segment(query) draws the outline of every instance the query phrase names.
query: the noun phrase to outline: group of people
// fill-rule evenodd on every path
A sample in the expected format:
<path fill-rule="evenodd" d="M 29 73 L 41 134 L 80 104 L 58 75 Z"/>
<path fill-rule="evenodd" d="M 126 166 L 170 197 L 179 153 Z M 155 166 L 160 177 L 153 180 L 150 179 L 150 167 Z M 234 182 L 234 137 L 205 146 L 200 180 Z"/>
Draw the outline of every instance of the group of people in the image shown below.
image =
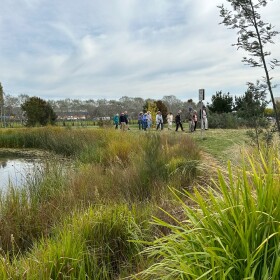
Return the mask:
<path fill-rule="evenodd" d="M 138 115 L 138 126 L 139 130 L 146 130 L 152 128 L 152 116 L 150 111 L 144 112 L 146 113 L 140 112 Z M 128 115 L 126 110 L 120 114 L 116 114 L 113 119 L 116 130 L 120 126 L 121 130 L 126 131 L 124 130 L 129 130 L 128 123 Z M 193 132 L 196 131 L 198 118 L 197 111 L 190 108 L 188 116 L 189 128 L 189 132 Z M 206 107 L 204 105 L 201 111 L 200 109 L 200 118 L 202 121 L 202 129 L 208 130 L 208 124 Z M 158 111 L 156 115 L 156 130 L 163 130 L 163 117 L 161 111 Z M 184 132 L 181 115 L 182 111 L 179 110 L 175 117 L 175 122 L 176 126 L 175 131 L 178 131 L 179 127 Z M 173 122 L 173 115 L 171 111 L 167 116 L 168 130 L 172 130 Z"/>
<path fill-rule="evenodd" d="M 113 120 L 115 127 L 116 130 L 117 128 L 118 130 L 119 124 L 122 131 L 129 130 L 128 123 L 128 116 L 127 111 L 125 111 L 123 112 L 119 115 L 118 113 L 114 116 Z"/>
<path fill-rule="evenodd" d="M 142 130 L 146 130 L 150 128 L 151 128 L 152 124 L 152 116 L 150 111 L 148 111 L 144 113 L 142 112 L 141 111 L 138 115 L 138 126 L 139 130 L 144 129 Z"/>

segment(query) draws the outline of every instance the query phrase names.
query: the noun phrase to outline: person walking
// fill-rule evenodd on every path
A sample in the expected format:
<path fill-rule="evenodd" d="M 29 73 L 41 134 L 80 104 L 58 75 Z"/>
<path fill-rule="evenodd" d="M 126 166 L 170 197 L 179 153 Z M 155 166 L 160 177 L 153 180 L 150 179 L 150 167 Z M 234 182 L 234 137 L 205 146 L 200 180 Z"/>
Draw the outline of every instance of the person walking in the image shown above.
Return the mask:
<path fill-rule="evenodd" d="M 198 118 L 197 117 L 197 112 L 198 111 L 194 110 L 193 118 L 194 126 L 193 131 L 195 131 L 196 130 Z"/>
<path fill-rule="evenodd" d="M 208 124 L 207 113 L 206 108 L 204 105 L 202 108 L 202 113 L 200 109 L 200 116 L 202 120 L 201 127 L 203 129 L 207 130 L 208 128 Z"/>
<path fill-rule="evenodd" d="M 181 121 L 181 112 L 182 112 L 180 109 L 175 117 L 176 128 L 175 132 L 176 130 L 177 132 L 180 125 L 181 131 L 184 131 Z"/>
<path fill-rule="evenodd" d="M 144 113 L 142 118 L 143 130 L 147 131 L 146 130 L 148 125 L 148 120 L 147 113 Z"/>
<path fill-rule="evenodd" d="M 119 115 L 120 114 L 116 113 L 113 119 L 114 125 L 115 125 L 115 129 L 118 129 L 119 123 L 120 122 L 119 119 Z"/>
<path fill-rule="evenodd" d="M 139 130 L 143 129 L 143 125 L 142 120 L 143 116 L 143 112 L 140 112 L 138 115 L 138 124 Z"/>
<path fill-rule="evenodd" d="M 168 130 L 172 130 L 173 116 L 172 112 L 171 112 L 167 115 L 168 129 Z"/>
<path fill-rule="evenodd" d="M 147 128 L 150 129 L 152 125 L 152 116 L 150 111 L 148 111 L 147 114 Z"/>
<path fill-rule="evenodd" d="M 189 128 L 189 132 L 193 132 L 194 130 L 193 114 L 193 111 L 191 107 L 189 109 L 188 116 Z"/>
<path fill-rule="evenodd" d="M 162 115 L 160 111 L 158 111 L 156 117 L 156 129 L 157 131 L 160 127 L 162 131 L 163 129 L 163 119 Z"/>
<path fill-rule="evenodd" d="M 120 125 L 120 127 L 122 131 L 126 131 L 126 127 L 127 121 L 125 114 L 122 112 L 119 119 Z"/>

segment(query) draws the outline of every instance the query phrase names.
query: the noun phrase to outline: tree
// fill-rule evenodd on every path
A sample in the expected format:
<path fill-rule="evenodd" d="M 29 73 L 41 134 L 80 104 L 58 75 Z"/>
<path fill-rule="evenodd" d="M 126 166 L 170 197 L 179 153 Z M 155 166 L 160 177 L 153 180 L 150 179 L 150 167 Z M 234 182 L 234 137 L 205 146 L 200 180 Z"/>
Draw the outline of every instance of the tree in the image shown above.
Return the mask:
<path fill-rule="evenodd" d="M 1 82 L 0 85 L 0 102 L 1 118 L 1 122 L 3 123 L 4 107 L 4 93 L 3 88 Z"/>
<path fill-rule="evenodd" d="M 49 124 L 54 124 L 55 121 L 57 117 L 49 103 L 38 97 L 31 97 L 22 104 L 21 107 L 27 120 L 26 125 L 29 126 L 34 126 L 38 124 L 43 125 L 43 126 Z"/>
<path fill-rule="evenodd" d="M 168 108 L 168 112 L 173 112 L 173 115 L 177 110 L 178 112 L 178 109 L 183 107 L 183 102 L 177 98 L 175 97 L 177 96 L 171 95 L 169 96 L 164 96 L 162 99 L 162 100 L 167 107 Z"/>
<path fill-rule="evenodd" d="M 157 100 L 156 103 L 156 105 L 159 111 L 161 111 L 161 115 L 162 113 L 164 123 L 166 123 L 166 120 L 168 112 L 167 106 L 160 100 Z"/>
<path fill-rule="evenodd" d="M 186 107 L 187 113 L 191 110 L 196 110 L 197 108 L 197 107 L 194 101 L 192 100 L 194 99 L 191 99 L 187 100 L 186 104 L 183 105 L 183 107 Z"/>
<path fill-rule="evenodd" d="M 208 107 L 211 112 L 216 113 L 227 113 L 232 112 L 233 106 L 233 99 L 230 95 L 229 93 L 225 94 L 222 93 L 222 91 L 218 91 L 220 92 L 216 92 L 216 94 L 212 96 L 211 101 L 212 99 L 212 105 L 211 103 Z"/>
<path fill-rule="evenodd" d="M 220 10 L 220 15 L 223 19 L 222 24 L 231 28 L 232 29 L 238 29 L 237 35 L 238 33 L 237 43 L 233 45 L 244 50 L 249 53 L 249 57 L 243 57 L 242 62 L 252 67 L 260 67 L 264 69 L 265 75 L 263 81 L 270 94 L 275 114 L 278 131 L 280 135 L 280 125 L 273 93 L 272 88 L 273 88 L 269 71 L 269 67 L 271 71 L 277 66 L 279 66 L 279 62 L 277 59 L 273 59 L 268 62 L 266 60 L 271 53 L 265 50 L 265 46 L 269 43 L 273 43 L 272 38 L 276 36 L 279 32 L 274 30 L 272 25 L 261 20 L 261 16 L 256 10 L 267 5 L 268 0 L 226 0 L 232 5 L 232 10 L 228 10 L 224 5 L 218 6 Z"/>
<path fill-rule="evenodd" d="M 151 111 L 152 115 L 155 115 L 152 113 L 157 113 L 157 111 L 161 111 L 163 118 L 164 123 L 166 123 L 166 119 L 168 112 L 167 106 L 160 100 L 154 101 L 156 100 L 148 99 L 147 98 L 145 105 L 144 103 L 143 110 L 144 112 Z"/>
<path fill-rule="evenodd" d="M 147 106 L 145 111 L 148 112 L 146 111 L 150 111 L 152 118 L 152 122 L 155 123 L 156 121 L 156 116 L 158 109 L 156 103 L 156 102 L 147 101 L 146 106 Z"/>
<path fill-rule="evenodd" d="M 267 127 L 268 123 L 267 119 L 265 117 L 265 110 L 268 103 L 266 97 L 265 89 L 261 90 L 261 88 L 257 86 L 257 87 L 253 84 L 249 84 L 248 90 L 246 91 L 244 96 L 238 97 L 235 98 L 236 109 L 238 117 L 243 118 L 248 126 L 253 128 L 255 130 L 251 135 L 249 132 L 249 135 L 256 143 L 260 150 L 260 146 L 259 141 L 260 136 L 263 132 L 262 128 Z M 266 134 L 267 142 L 271 140 L 271 134 L 267 134 Z M 267 135 L 269 135 L 268 139 Z"/>

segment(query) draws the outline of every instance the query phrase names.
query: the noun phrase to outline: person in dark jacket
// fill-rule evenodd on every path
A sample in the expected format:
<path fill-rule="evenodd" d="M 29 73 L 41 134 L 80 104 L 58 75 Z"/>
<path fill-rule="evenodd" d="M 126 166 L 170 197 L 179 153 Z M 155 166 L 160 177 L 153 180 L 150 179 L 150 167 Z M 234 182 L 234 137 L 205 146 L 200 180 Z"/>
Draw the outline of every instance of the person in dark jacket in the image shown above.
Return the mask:
<path fill-rule="evenodd" d="M 176 130 L 177 132 L 180 125 L 181 130 L 184 131 L 181 120 L 181 112 L 182 112 L 180 109 L 175 117 L 176 128 L 175 132 Z"/>
<path fill-rule="evenodd" d="M 143 129 L 143 125 L 142 120 L 143 116 L 143 112 L 140 112 L 138 115 L 138 124 L 139 130 Z"/>
<path fill-rule="evenodd" d="M 127 119 L 124 113 L 122 112 L 120 116 L 120 120 L 119 118 L 121 129 L 123 131 L 125 131 L 127 126 Z"/>

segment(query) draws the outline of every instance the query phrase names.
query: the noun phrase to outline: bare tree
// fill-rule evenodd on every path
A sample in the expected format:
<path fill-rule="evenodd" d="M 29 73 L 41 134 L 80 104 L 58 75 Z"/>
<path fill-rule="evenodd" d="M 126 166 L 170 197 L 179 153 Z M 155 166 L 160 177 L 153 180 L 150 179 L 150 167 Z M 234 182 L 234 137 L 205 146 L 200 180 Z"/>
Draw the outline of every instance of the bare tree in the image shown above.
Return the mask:
<path fill-rule="evenodd" d="M 264 69 L 265 75 L 263 78 L 264 85 L 269 92 L 275 113 L 277 128 L 280 135 L 280 128 L 279 119 L 276 107 L 276 105 L 272 89 L 274 87 L 271 82 L 272 78 L 269 72 L 279 65 L 279 60 L 273 59 L 267 61 L 267 57 L 271 55 L 271 52 L 266 50 L 267 43 L 274 44 L 272 38 L 276 36 L 279 32 L 274 30 L 274 28 L 270 23 L 266 23 L 261 19 L 261 15 L 256 11 L 260 8 L 266 6 L 268 1 L 264 0 L 227 0 L 231 5 L 232 9 L 230 10 L 224 7 L 224 5 L 218 6 L 220 10 L 220 15 L 224 20 L 220 23 L 232 29 L 237 29 L 237 43 L 233 45 L 244 50 L 249 53 L 249 57 L 243 57 L 242 62 L 252 67 L 260 67 Z"/>

